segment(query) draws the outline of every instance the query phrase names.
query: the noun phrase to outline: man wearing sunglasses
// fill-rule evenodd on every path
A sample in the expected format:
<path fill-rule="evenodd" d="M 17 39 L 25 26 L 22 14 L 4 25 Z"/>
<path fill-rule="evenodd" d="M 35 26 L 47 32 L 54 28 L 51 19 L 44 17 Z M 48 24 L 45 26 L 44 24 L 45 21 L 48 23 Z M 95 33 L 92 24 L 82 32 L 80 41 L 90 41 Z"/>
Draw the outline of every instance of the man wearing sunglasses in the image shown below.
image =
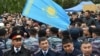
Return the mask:
<path fill-rule="evenodd" d="M 22 39 L 23 35 L 23 32 L 21 30 L 17 30 L 13 32 L 12 33 L 10 36 L 10 37 L 12 40 L 12 46 L 11 50 L 8 51 L 4 53 L 4 56 L 31 56 L 31 52 L 23 47 L 22 42 L 23 37 Z"/>

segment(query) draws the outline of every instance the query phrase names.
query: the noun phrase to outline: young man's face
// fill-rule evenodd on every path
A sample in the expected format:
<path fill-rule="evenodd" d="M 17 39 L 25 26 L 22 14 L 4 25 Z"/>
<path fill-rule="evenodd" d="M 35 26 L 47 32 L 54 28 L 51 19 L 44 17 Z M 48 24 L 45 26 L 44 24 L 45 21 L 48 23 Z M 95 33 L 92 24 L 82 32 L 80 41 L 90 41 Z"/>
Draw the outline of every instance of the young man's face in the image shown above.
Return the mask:
<path fill-rule="evenodd" d="M 20 35 L 19 34 L 18 38 L 12 40 L 12 45 L 17 48 L 21 47 L 22 45 L 22 36 Z M 17 37 L 17 36 L 16 35 L 16 37 Z"/>
<path fill-rule="evenodd" d="M 46 32 L 47 36 L 50 36 L 50 29 L 46 29 Z"/>
<path fill-rule="evenodd" d="M 9 23 L 10 24 L 6 24 L 6 28 L 9 28 L 7 29 L 11 28 L 11 24 Z"/>
<path fill-rule="evenodd" d="M 84 13 L 85 17 L 89 16 L 89 14 L 90 13 L 86 12 Z"/>
<path fill-rule="evenodd" d="M 10 21 L 12 20 L 12 16 L 8 16 L 7 20 Z"/>
<path fill-rule="evenodd" d="M 40 48 L 45 51 L 49 48 L 49 44 L 48 40 L 44 40 L 46 41 L 41 41 L 39 45 L 40 45 Z"/>
<path fill-rule="evenodd" d="M 86 55 L 86 56 L 91 54 L 92 52 L 92 45 L 89 43 L 85 44 L 82 44 L 81 46 L 81 50 L 84 55 Z"/>
<path fill-rule="evenodd" d="M 26 23 L 28 26 L 32 26 L 33 24 L 34 23 L 30 20 L 27 20 Z"/>
<path fill-rule="evenodd" d="M 75 20 L 73 19 L 77 19 L 77 15 L 72 15 L 72 19 Z"/>
<path fill-rule="evenodd" d="M 64 51 L 66 51 L 68 53 L 72 53 L 73 49 L 74 49 L 73 44 L 74 43 L 65 43 L 67 44 L 63 44 Z"/>

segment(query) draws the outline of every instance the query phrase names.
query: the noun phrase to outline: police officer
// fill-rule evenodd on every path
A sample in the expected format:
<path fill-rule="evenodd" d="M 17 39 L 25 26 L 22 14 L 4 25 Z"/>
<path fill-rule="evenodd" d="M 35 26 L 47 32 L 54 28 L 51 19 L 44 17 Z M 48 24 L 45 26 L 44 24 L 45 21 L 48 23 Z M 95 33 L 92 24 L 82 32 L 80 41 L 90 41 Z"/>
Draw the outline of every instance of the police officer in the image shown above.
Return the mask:
<path fill-rule="evenodd" d="M 12 40 L 12 46 L 11 50 L 8 51 L 4 53 L 4 56 L 31 56 L 31 52 L 23 47 L 22 42 L 23 32 L 21 30 L 17 30 L 13 32 L 12 33 L 10 36 L 10 37 Z"/>
<path fill-rule="evenodd" d="M 37 51 L 39 49 L 39 45 L 37 37 L 36 39 L 37 30 L 33 28 L 32 27 L 29 31 L 29 33 L 30 37 L 27 39 L 25 39 L 24 44 L 25 47 L 33 52 Z"/>
<path fill-rule="evenodd" d="M 58 52 L 62 50 L 62 39 L 57 36 L 58 34 L 58 29 L 54 27 L 51 27 L 50 30 L 50 35 L 51 35 L 48 39 L 50 43 L 50 47 L 54 49 L 54 50 Z"/>
<path fill-rule="evenodd" d="M 5 28 L 1 28 L 0 31 L 0 47 L 2 50 L 4 52 L 11 48 L 11 40 L 7 37 L 6 36 L 7 30 L 6 32 Z"/>

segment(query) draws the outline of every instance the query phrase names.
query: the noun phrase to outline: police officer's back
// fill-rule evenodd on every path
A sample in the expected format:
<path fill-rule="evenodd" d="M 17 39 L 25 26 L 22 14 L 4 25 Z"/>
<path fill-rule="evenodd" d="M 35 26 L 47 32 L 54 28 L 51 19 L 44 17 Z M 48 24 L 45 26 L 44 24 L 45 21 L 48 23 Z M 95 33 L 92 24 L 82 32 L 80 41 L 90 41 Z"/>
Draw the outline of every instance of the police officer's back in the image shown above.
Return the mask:
<path fill-rule="evenodd" d="M 48 38 L 48 39 L 50 43 L 50 47 L 54 49 L 54 50 L 59 52 L 60 51 L 62 50 L 62 38 L 61 40 L 58 36 L 57 38 L 58 30 L 58 29 L 54 27 L 53 27 L 51 28 L 50 29 L 51 37 Z"/>

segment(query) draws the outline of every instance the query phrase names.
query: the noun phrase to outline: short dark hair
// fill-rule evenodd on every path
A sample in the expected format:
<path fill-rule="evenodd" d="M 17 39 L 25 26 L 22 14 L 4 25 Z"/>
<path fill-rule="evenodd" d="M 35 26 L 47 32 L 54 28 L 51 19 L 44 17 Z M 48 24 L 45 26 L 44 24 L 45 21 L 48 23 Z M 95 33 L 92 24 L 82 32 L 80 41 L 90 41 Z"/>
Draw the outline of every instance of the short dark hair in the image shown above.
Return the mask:
<path fill-rule="evenodd" d="M 51 26 L 50 30 L 52 33 L 53 34 L 57 34 L 58 32 L 58 28 L 52 27 Z"/>
<path fill-rule="evenodd" d="M 39 44 L 43 41 L 47 40 L 47 38 L 46 37 L 42 37 L 40 38 L 39 39 Z"/>
<path fill-rule="evenodd" d="M 10 22 L 5 22 L 4 25 L 7 26 L 5 25 L 10 24 Z"/>
<path fill-rule="evenodd" d="M 69 37 L 70 34 L 68 30 L 64 30 L 66 31 L 62 31 L 62 36 L 65 37 Z"/>
<path fill-rule="evenodd" d="M 100 27 L 95 28 L 93 29 L 93 33 L 94 33 L 98 36 L 100 36 Z"/>
<path fill-rule="evenodd" d="M 82 47 L 82 44 L 92 44 L 88 41 L 86 40 L 82 42 L 81 45 Z"/>
<path fill-rule="evenodd" d="M 72 12 L 72 15 L 78 15 L 77 12 Z"/>
<path fill-rule="evenodd" d="M 39 30 L 38 35 L 39 37 L 43 37 L 46 36 L 46 31 L 44 30 Z"/>
<path fill-rule="evenodd" d="M 62 40 L 62 44 L 73 43 L 72 39 L 68 38 L 63 38 Z"/>
<path fill-rule="evenodd" d="M 0 31 L 0 36 L 4 36 L 6 33 L 6 32 L 5 28 L 1 28 Z"/>
<path fill-rule="evenodd" d="M 36 35 L 37 31 L 36 29 L 32 28 L 29 30 L 30 35 Z"/>
<path fill-rule="evenodd" d="M 87 12 L 90 14 L 91 12 L 88 10 L 84 11 Z"/>

